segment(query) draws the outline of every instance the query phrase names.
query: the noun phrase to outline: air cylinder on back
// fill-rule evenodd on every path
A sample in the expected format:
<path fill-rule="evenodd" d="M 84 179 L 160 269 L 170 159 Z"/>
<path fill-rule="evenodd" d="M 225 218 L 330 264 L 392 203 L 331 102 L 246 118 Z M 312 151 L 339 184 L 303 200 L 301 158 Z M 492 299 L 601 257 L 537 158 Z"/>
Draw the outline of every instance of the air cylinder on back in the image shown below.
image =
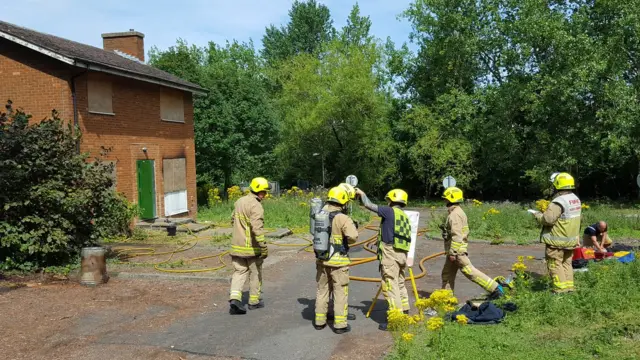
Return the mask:
<path fill-rule="evenodd" d="M 310 234 L 313 235 L 315 234 L 315 215 L 321 211 L 323 206 L 323 201 L 319 198 L 314 198 L 310 200 Z"/>

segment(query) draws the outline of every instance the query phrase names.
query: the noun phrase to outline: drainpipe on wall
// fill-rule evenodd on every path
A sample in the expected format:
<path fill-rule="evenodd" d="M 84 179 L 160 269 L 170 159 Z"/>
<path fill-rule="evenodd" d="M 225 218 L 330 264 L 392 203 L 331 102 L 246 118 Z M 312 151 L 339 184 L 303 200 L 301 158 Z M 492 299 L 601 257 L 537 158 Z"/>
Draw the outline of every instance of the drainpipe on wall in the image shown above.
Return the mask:
<path fill-rule="evenodd" d="M 77 104 L 77 99 L 75 81 L 76 78 L 88 72 L 85 69 L 84 71 L 75 75 L 71 77 L 69 81 L 72 94 L 73 111 L 74 123 L 74 128 L 79 128 L 79 120 Z M 80 144 L 79 140 L 76 144 L 76 150 L 79 155 L 80 152 Z"/>

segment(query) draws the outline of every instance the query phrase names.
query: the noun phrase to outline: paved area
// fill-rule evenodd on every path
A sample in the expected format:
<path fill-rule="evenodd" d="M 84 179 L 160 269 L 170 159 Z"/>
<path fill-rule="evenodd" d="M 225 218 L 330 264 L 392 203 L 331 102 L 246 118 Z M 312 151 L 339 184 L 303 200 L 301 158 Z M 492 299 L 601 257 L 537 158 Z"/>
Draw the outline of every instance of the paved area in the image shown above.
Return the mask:
<path fill-rule="evenodd" d="M 0 294 L 0 335 L 4 340 L 0 345 L 0 351 L 6 359 L 270 359 L 278 360 L 297 359 L 307 360 L 347 359 L 381 359 L 392 344 L 391 335 L 377 331 L 377 323 L 384 319 L 387 304 L 380 298 L 370 320 L 364 316 L 378 287 L 378 283 L 352 282 L 349 290 L 350 312 L 355 313 L 358 319 L 351 322 L 352 332 L 338 336 L 328 328 L 318 332 L 310 325 L 314 316 L 315 292 L 315 269 L 313 255 L 294 248 L 273 247 L 263 275 L 266 308 L 248 312 L 245 316 L 230 316 L 227 308 L 228 285 L 219 281 L 174 281 L 159 279 L 115 279 L 107 284 L 94 289 L 71 284 L 27 287 Z M 543 247 L 537 246 L 493 246 L 486 244 L 470 244 L 470 258 L 474 265 L 491 276 L 506 275 L 517 256 L 535 256 L 539 260 L 531 262 L 531 269 L 542 272 Z M 426 263 L 427 275 L 416 281 L 421 297 L 440 286 L 440 271 L 445 258 L 440 257 Z M 482 290 L 459 274 L 456 285 L 456 296 L 462 301 L 481 294 Z M 419 258 L 442 250 L 442 242 L 421 240 L 417 252 Z M 353 268 L 351 275 L 374 277 L 379 276 L 375 262 Z M 371 256 L 361 249 L 354 249 L 352 257 Z M 365 230 L 360 239 L 372 236 L 373 232 Z M 415 266 L 416 276 L 421 271 Z"/>

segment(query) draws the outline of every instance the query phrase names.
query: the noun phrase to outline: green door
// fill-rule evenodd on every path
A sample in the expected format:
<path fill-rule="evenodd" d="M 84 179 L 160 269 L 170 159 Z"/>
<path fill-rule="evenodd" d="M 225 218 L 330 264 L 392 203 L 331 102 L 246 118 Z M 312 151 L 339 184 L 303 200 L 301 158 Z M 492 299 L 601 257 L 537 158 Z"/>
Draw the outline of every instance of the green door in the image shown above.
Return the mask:
<path fill-rule="evenodd" d="M 138 205 L 140 209 L 140 215 L 142 219 L 151 219 L 155 218 L 155 193 L 154 170 L 154 160 L 138 160 L 137 165 L 138 200 Z"/>

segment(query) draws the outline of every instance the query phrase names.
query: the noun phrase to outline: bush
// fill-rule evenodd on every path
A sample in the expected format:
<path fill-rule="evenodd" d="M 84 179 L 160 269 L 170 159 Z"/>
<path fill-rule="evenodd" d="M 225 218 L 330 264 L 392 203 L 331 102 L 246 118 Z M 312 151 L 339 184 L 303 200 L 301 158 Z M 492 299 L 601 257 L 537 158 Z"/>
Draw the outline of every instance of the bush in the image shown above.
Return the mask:
<path fill-rule="evenodd" d="M 89 162 L 87 154 L 79 154 L 77 149 L 81 136 L 78 130 L 64 124 L 54 111 L 51 118 L 29 126 L 30 116 L 19 110 L 14 110 L 9 101 L 6 113 L 0 113 L 0 204 L 0 253 L 1 269 L 15 269 L 26 270 L 69 263 L 82 247 L 96 245 L 101 238 L 128 233 L 136 209 L 112 189 L 113 183 L 111 176 L 114 164 L 102 162 L 99 157 Z"/>

